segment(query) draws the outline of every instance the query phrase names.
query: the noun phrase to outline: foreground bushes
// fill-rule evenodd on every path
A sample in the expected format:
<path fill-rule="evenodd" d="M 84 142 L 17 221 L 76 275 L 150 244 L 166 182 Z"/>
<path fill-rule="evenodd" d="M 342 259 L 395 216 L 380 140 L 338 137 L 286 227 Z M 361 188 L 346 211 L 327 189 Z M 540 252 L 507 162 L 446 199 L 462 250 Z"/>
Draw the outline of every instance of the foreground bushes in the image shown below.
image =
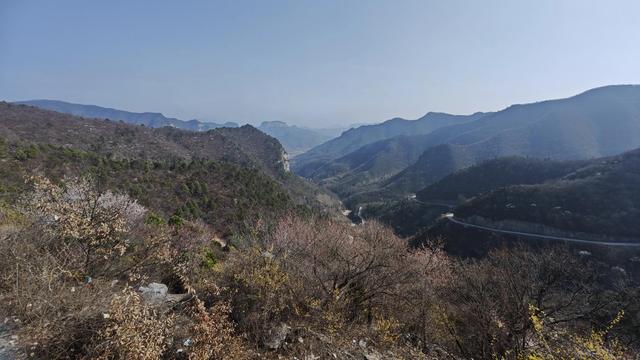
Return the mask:
<path fill-rule="evenodd" d="M 233 359 L 321 356 L 343 358 L 359 352 L 374 358 L 564 358 L 568 354 L 601 359 L 633 356 L 632 342 L 637 341 L 638 292 L 624 273 L 571 254 L 567 249 L 500 249 L 479 260 L 461 260 L 447 256 L 436 241 L 420 249 L 411 249 L 388 229 L 374 222 L 355 227 L 328 219 L 287 217 L 237 244 L 252 244 L 238 248 L 216 237 L 214 231 L 202 222 L 170 222 L 151 213 L 126 196 L 96 192 L 90 182 L 71 180 L 60 186 L 43 179 L 35 179 L 30 195 L 0 219 L 0 251 L 7 255 L 0 260 L 0 310 L 11 318 L 23 349 L 34 358 L 152 359 L 156 358 Z M 172 297 L 153 298 L 135 290 L 153 281 L 167 284 Z"/>
<path fill-rule="evenodd" d="M 34 179 L 33 190 L 18 206 L 20 216 L 4 217 L 0 229 L 0 251 L 7 255 L 0 260 L 1 292 L 0 311 L 11 318 L 23 349 L 32 357 L 51 359 L 62 358 L 150 359 L 179 354 L 195 359 L 222 358 L 223 354 L 242 355 L 241 337 L 236 338 L 224 303 L 214 302 L 205 306 L 195 291 L 171 303 L 145 298 L 135 290 L 152 279 L 165 281 L 174 280 L 174 287 L 183 290 L 192 287 L 188 276 L 201 253 L 215 251 L 214 236 L 202 223 L 188 223 L 178 228 L 169 226 L 151 216 L 145 216 L 146 210 L 126 196 L 97 192 L 89 181 L 69 179 L 62 187 L 43 179 Z M 189 348 L 184 350 L 183 339 L 190 339 Z M 192 241 L 179 242 L 186 236 Z"/>
<path fill-rule="evenodd" d="M 620 341 L 613 341 L 621 331 L 619 311 L 637 301 L 625 276 L 613 278 L 608 267 L 572 255 L 567 249 L 555 248 L 540 251 L 523 248 L 494 250 L 483 260 L 462 261 L 450 258 L 436 244 L 420 249 L 410 249 L 387 229 L 374 222 L 355 228 L 319 219 L 305 220 L 290 218 L 282 221 L 264 246 L 234 253 L 226 263 L 219 281 L 231 291 L 228 296 L 234 308 L 233 315 L 242 330 L 254 336 L 254 340 L 268 338 L 268 331 L 278 323 L 301 324 L 343 337 L 355 339 L 365 337 L 382 346 L 400 345 L 420 348 L 426 353 L 438 352 L 468 358 L 521 358 L 543 354 L 546 359 L 561 350 L 579 352 L 591 347 L 595 357 L 606 358 L 625 353 Z M 550 342 L 560 337 L 567 340 Z"/>

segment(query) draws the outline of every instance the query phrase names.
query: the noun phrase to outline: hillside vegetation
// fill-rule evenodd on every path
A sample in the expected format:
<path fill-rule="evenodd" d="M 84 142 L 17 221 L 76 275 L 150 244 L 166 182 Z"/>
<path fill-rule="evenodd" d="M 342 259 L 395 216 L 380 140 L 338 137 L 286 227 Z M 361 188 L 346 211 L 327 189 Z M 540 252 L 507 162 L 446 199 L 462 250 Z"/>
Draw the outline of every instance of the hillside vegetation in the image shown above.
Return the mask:
<path fill-rule="evenodd" d="M 593 258 L 580 257 L 562 247 L 532 249 L 521 247 L 494 249 L 481 259 L 461 259 L 447 254 L 439 240 L 428 239 L 415 248 L 375 220 L 356 226 L 334 216 L 329 196 L 288 172 L 280 143 L 251 127 L 194 132 L 170 128 L 155 129 L 116 122 L 80 118 L 20 105 L 0 104 L 0 254 L 0 305 L 3 322 L 1 356 L 41 359 L 351 359 L 430 359 L 453 358 L 563 359 L 571 355 L 603 359 L 637 357 L 639 294 L 632 275 Z M 564 176 L 563 181 L 583 182 L 608 170 L 626 172 L 634 168 L 636 154 L 627 158 L 589 165 Z"/>
<path fill-rule="evenodd" d="M 14 104 L 23 104 L 39 108 L 82 117 L 124 122 L 129 124 L 138 125 L 154 128 L 171 127 L 179 129 L 194 131 L 206 131 L 219 128 L 235 128 L 240 126 L 233 122 L 220 123 L 195 120 L 182 120 L 174 118 L 169 118 L 160 113 L 148 112 L 139 113 L 109 108 L 93 105 L 85 105 L 53 100 L 29 100 L 16 102 Z M 259 125 L 259 130 L 279 140 L 290 155 L 297 155 L 336 136 L 341 132 L 334 129 L 311 129 L 288 125 L 280 121 L 268 121 Z"/>
<path fill-rule="evenodd" d="M 443 212 L 452 211 L 460 218 L 479 216 L 492 221 L 519 221 L 569 231 L 603 236 L 636 237 L 638 233 L 632 219 L 637 215 L 637 191 L 640 187 L 638 156 L 639 151 L 635 150 L 616 157 L 577 161 L 559 161 L 528 158 L 510 157 L 487 161 L 452 174 L 418 192 L 415 200 L 368 202 L 363 213 L 365 217 L 376 218 L 390 225 L 402 236 L 411 236 L 434 224 Z"/>
<path fill-rule="evenodd" d="M 60 183 L 67 178 L 91 177 L 100 191 L 109 190 L 128 194 L 163 218 L 168 219 L 173 217 L 175 221 L 200 219 L 211 225 L 223 235 L 245 230 L 261 218 L 274 217 L 296 207 L 291 198 L 282 186 L 256 168 L 241 167 L 232 163 L 206 160 L 183 160 L 157 161 L 137 159 L 115 159 L 89 151 L 76 150 L 50 145 L 13 146 L 0 141 L 0 194 L 6 203 L 10 199 L 14 201 L 25 191 L 29 178 L 35 174 L 41 175 Z"/>
<path fill-rule="evenodd" d="M 560 179 L 542 184 L 512 186 L 496 189 L 460 206 L 455 212 L 462 217 L 477 215 L 493 220 L 517 220 L 546 225 L 559 229 L 614 236 L 638 238 L 640 234 L 640 228 L 635 220 L 640 216 L 640 151 L 636 150 L 621 155 L 596 161 Z"/>
<path fill-rule="evenodd" d="M 440 200 L 462 202 L 491 190 L 511 185 L 522 185 L 542 183 L 546 181 L 560 178 L 588 165 L 591 161 L 559 161 L 517 157 L 506 157 L 487 161 L 452 174 L 432 184 L 417 192 L 417 200 L 425 202 Z"/>
<path fill-rule="evenodd" d="M 258 169 L 283 186 L 284 191 L 288 192 L 295 202 L 312 206 L 321 206 L 320 202 L 334 206 L 336 202 L 329 193 L 324 192 L 290 173 L 288 169 L 288 162 L 284 150 L 277 140 L 248 125 L 238 128 L 226 128 L 216 129 L 205 132 L 195 132 L 166 127 L 157 129 L 131 125 L 119 122 L 82 118 L 22 105 L 0 103 L 0 137 L 10 144 L 28 145 L 32 144 L 51 145 L 82 151 L 96 153 L 111 159 L 164 162 L 201 160 L 231 163 L 243 167 L 250 167 Z"/>

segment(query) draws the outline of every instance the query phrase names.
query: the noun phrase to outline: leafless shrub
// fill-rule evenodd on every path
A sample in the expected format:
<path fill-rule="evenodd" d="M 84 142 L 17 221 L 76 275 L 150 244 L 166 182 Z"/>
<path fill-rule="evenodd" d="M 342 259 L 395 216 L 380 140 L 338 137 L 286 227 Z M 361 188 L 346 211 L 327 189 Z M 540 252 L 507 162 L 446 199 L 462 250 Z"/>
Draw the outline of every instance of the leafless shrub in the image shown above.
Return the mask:
<path fill-rule="evenodd" d="M 266 243 L 264 247 L 253 246 L 250 250 L 234 252 L 224 265 L 222 282 L 230 296 L 234 317 L 242 328 L 258 340 L 263 338 L 269 329 L 283 322 L 296 321 L 314 324 L 334 333 L 345 333 L 355 323 L 365 324 L 370 331 L 391 342 L 397 340 L 402 329 L 399 322 L 398 303 L 402 302 L 408 286 L 412 281 L 414 267 L 406 265 L 419 255 L 408 252 L 406 244 L 388 229 L 374 222 L 355 228 L 328 220 L 289 217 L 282 220 Z"/>
<path fill-rule="evenodd" d="M 594 275 L 598 273 L 586 263 L 560 248 L 555 248 L 538 251 L 522 248 L 493 250 L 487 258 L 480 261 L 458 262 L 454 268 L 452 282 L 439 289 L 440 305 L 443 311 L 443 324 L 449 333 L 449 347 L 458 349 L 461 355 L 476 357 L 509 356 L 518 357 L 528 346 L 534 330 L 529 313 L 530 305 L 541 310 L 540 314 L 545 314 L 545 323 L 549 329 L 570 325 L 574 332 L 590 331 L 590 322 L 595 322 L 600 313 L 615 313 L 621 305 L 603 291 L 597 284 Z"/>
<path fill-rule="evenodd" d="M 106 318 L 106 325 L 93 340 L 94 348 L 89 351 L 89 358 L 102 359 L 131 359 L 136 360 L 161 358 L 169 344 L 175 319 L 175 315 L 165 314 L 156 307 L 143 303 L 141 296 L 131 289 L 127 287 L 122 293 L 113 297 L 109 311 L 103 314 L 103 318 Z"/>
<path fill-rule="evenodd" d="M 46 358 L 56 358 L 71 354 L 79 356 L 86 351 L 86 344 L 102 326 L 101 314 L 108 310 L 110 296 L 119 290 L 118 280 L 139 278 L 142 270 L 168 261 L 171 256 L 165 230 L 143 225 L 144 209 L 125 196 L 96 192 L 86 181 L 70 181 L 65 187 L 57 186 L 44 179 L 36 179 L 33 191 L 19 209 L 24 217 L 19 227 L 4 229 L 0 242 L 0 251 L 7 255 L 0 260 L 0 286 L 3 300 L 0 305 L 3 314 L 14 316 L 23 324 L 20 331 L 23 345 L 30 347 L 33 354 Z"/>
<path fill-rule="evenodd" d="M 273 325 L 288 320 L 298 312 L 297 308 L 302 301 L 295 295 L 299 293 L 300 285 L 296 278 L 285 272 L 279 259 L 275 259 L 271 253 L 256 246 L 245 250 L 234 252 L 225 263 L 220 275 L 220 281 L 233 309 L 232 316 L 238 323 L 241 330 L 249 333 L 258 344 Z"/>
<path fill-rule="evenodd" d="M 309 221 L 293 218 L 288 218 L 279 225 L 270 243 L 277 258 L 282 259 L 287 272 L 301 277 L 301 282 L 307 289 L 307 294 L 322 307 L 332 304 L 342 308 L 343 314 L 348 322 L 361 318 L 371 323 L 377 309 L 384 309 L 391 298 L 398 297 L 401 285 L 410 281 L 410 273 L 404 270 L 410 256 L 405 243 L 394 235 L 392 231 L 374 222 L 368 222 L 365 226 L 354 229 L 345 225 L 322 220 L 313 219 Z"/>
<path fill-rule="evenodd" d="M 250 358 L 250 354 L 242 340 L 235 331 L 235 327 L 229 318 L 231 311 L 230 306 L 223 302 L 216 302 L 208 310 L 200 299 L 196 299 L 195 304 L 192 310 L 192 325 L 189 331 L 193 343 L 188 350 L 189 359 L 197 360 L 218 359 L 224 359 L 237 360 Z"/>

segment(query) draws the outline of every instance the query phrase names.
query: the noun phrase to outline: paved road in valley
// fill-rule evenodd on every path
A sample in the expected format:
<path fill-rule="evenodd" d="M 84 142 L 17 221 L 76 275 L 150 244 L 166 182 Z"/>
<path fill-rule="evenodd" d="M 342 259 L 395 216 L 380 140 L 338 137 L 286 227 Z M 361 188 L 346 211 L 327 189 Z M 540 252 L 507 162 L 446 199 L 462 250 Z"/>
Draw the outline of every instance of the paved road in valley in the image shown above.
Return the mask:
<path fill-rule="evenodd" d="M 492 232 L 497 233 L 521 236 L 535 238 L 550 240 L 593 245 L 611 246 L 620 247 L 640 247 L 640 242 L 636 243 L 626 242 L 613 242 L 595 241 L 591 240 L 570 238 L 558 236 L 546 235 L 507 230 L 472 224 L 459 220 L 453 217 L 453 214 L 450 213 L 444 216 L 448 220 L 454 223 L 467 227 L 475 228 Z"/>

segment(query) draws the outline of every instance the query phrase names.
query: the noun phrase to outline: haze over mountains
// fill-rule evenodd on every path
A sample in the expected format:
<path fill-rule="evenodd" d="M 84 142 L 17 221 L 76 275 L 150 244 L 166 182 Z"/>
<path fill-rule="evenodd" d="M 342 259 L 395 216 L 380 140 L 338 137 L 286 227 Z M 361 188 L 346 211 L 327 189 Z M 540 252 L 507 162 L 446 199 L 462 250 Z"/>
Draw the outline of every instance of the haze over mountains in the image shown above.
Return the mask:
<path fill-rule="evenodd" d="M 28 100 L 26 101 L 20 101 L 15 103 L 28 105 L 40 108 L 83 117 L 92 118 L 108 119 L 116 121 L 122 121 L 127 123 L 156 128 L 168 126 L 183 129 L 197 131 L 204 131 L 221 127 L 238 127 L 238 124 L 234 122 L 228 122 L 221 124 L 210 122 L 204 122 L 194 119 L 186 121 L 174 118 L 168 118 L 160 113 L 147 112 L 139 113 L 92 105 L 88 105 L 78 104 L 55 100 Z"/>
<path fill-rule="evenodd" d="M 293 154 L 292 167 L 294 172 L 336 193 L 348 208 L 365 207 L 365 215 L 384 219 L 408 236 L 419 227 L 428 225 L 441 210 L 428 209 L 402 200 L 417 192 L 420 202 L 442 201 L 452 204 L 479 195 L 481 191 L 463 192 L 471 184 L 485 184 L 484 191 L 513 184 L 536 184 L 543 177 L 557 177 L 575 170 L 585 160 L 614 155 L 640 147 L 640 85 L 617 85 L 593 89 L 569 98 L 512 106 L 497 112 L 456 115 L 431 112 L 416 120 L 396 118 L 378 124 L 355 127 L 338 134 L 342 129 L 319 130 L 293 126 L 277 121 L 264 122 L 256 129 L 250 126 L 237 127 L 236 123 L 217 124 L 167 118 L 157 113 L 135 113 L 89 105 L 81 105 L 55 101 L 32 101 L 24 102 L 42 108 L 47 107 L 92 118 L 109 118 L 115 121 L 97 121 L 65 116 L 57 112 L 44 112 L 35 108 L 6 105 L 2 108 L 4 120 L 0 133 L 7 140 L 55 144 L 122 157 L 139 157 L 157 160 L 165 158 L 206 158 L 259 167 L 284 186 L 297 202 L 314 202 L 320 199 L 333 204 L 330 196 L 298 180 L 283 175 L 289 163 L 283 149 Z M 493 163 L 495 173 L 503 173 L 506 183 L 499 186 L 485 177 Z M 573 162 L 540 162 L 536 159 L 569 160 Z M 528 160 L 508 160 L 513 156 L 525 156 Z M 145 126 L 129 127 L 114 120 Z M 446 195 L 456 190 L 456 198 Z M 457 173 L 470 167 L 472 171 Z M 485 161 L 499 158 L 495 163 Z M 470 166 L 482 164 L 480 168 Z"/>
<path fill-rule="evenodd" d="M 397 136 L 426 134 L 445 126 L 462 123 L 480 118 L 484 114 L 478 113 L 468 116 L 459 116 L 441 113 L 429 113 L 418 120 L 408 120 L 400 118 L 391 119 L 379 124 L 367 125 L 348 130 L 339 137 L 314 148 L 297 158 L 294 162 L 294 169 L 303 176 L 313 178 L 316 170 L 332 160 L 338 159 L 355 151 L 366 145 Z"/>
<path fill-rule="evenodd" d="M 368 196 L 380 199 L 382 193 L 397 196 L 413 193 L 455 171 L 485 160 L 514 155 L 556 159 L 585 159 L 617 154 L 640 146 L 640 85 L 617 85 L 593 89 L 569 98 L 512 106 L 494 113 L 479 113 L 467 117 L 439 114 L 430 126 L 423 128 L 422 133 L 410 125 L 430 121 L 434 115 L 429 114 L 415 123 L 408 122 L 403 129 L 411 129 L 412 135 L 398 134 L 396 123 L 405 123 L 393 120 L 376 126 L 354 129 L 296 158 L 293 164 L 294 171 L 332 189 L 343 197 L 358 196 L 357 202 Z"/>
<path fill-rule="evenodd" d="M 483 360 L 640 359 L 640 46 L 640 1 L 392 1 L 388 0 L 258 1 L 0 1 L 0 360 L 328 360 Z"/>
<path fill-rule="evenodd" d="M 294 156 L 304 152 L 333 138 L 340 135 L 345 129 L 341 128 L 331 129 L 312 129 L 290 125 L 281 121 L 266 121 L 261 123 L 258 129 L 269 135 L 278 139 L 289 154 Z"/>
<path fill-rule="evenodd" d="M 142 125 L 153 128 L 170 127 L 194 131 L 204 131 L 224 127 L 239 127 L 238 123 L 232 122 L 219 123 L 195 120 L 182 120 L 174 118 L 169 118 L 160 113 L 150 112 L 139 113 L 92 105 L 86 105 L 54 100 L 29 100 L 14 102 L 18 104 L 22 104 L 87 118 L 109 119 L 115 121 L 122 121 L 129 124 Z M 300 127 L 279 121 L 265 121 L 257 128 L 265 133 L 278 139 L 289 154 L 294 156 L 341 134 L 347 128 L 337 128 L 315 129 Z"/>

